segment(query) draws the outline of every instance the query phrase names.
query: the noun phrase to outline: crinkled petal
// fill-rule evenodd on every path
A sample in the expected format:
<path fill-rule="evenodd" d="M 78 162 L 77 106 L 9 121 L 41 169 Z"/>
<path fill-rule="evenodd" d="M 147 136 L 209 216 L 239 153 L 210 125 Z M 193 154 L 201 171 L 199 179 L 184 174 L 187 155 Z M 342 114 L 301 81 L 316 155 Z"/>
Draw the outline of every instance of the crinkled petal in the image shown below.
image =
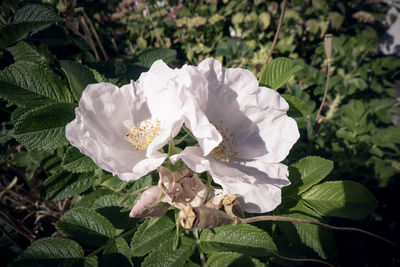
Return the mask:
<path fill-rule="evenodd" d="M 258 82 L 254 75 L 248 71 L 240 68 L 224 69 L 219 62 L 213 59 L 207 59 L 199 64 L 199 68 L 208 77 L 209 83 L 209 98 L 206 113 L 210 120 L 216 125 L 222 123 L 222 127 L 227 129 L 235 134 L 237 145 L 235 149 L 238 153 L 237 159 L 248 160 L 256 158 L 262 158 L 264 162 L 275 163 L 280 162 L 288 155 L 289 151 L 299 137 L 299 133 L 297 123 L 291 118 L 285 115 L 289 107 L 286 101 L 275 91 L 271 89 L 258 86 Z"/>
<path fill-rule="evenodd" d="M 183 91 L 181 95 L 182 99 L 184 103 L 185 124 L 191 131 L 196 138 L 199 144 L 203 151 L 203 155 L 207 155 L 216 147 L 217 147 L 222 140 L 222 138 L 220 134 L 213 124 L 212 125 L 206 116 L 201 109 L 197 108 L 196 110 L 196 102 L 193 97 L 188 91 Z"/>
<path fill-rule="evenodd" d="M 120 89 L 109 83 L 102 83 L 90 85 L 84 90 L 79 104 L 79 108 L 76 109 L 76 119 L 66 125 L 66 137 L 72 145 L 76 147 L 84 154 L 88 156 L 101 168 L 108 171 L 124 180 L 135 180 L 155 169 L 164 161 L 167 155 L 159 153 L 152 158 L 146 158 L 145 151 L 141 151 L 135 150 L 129 142 L 123 138 L 128 132 L 129 128 L 133 126 L 133 119 L 131 111 L 133 110 L 135 101 L 127 101 L 126 93 L 132 85 L 128 85 Z"/>
<path fill-rule="evenodd" d="M 264 163 L 258 160 L 250 162 L 245 165 L 225 164 L 214 159 L 211 163 L 211 169 L 210 173 L 216 183 L 220 184 L 223 188 L 226 194 L 234 194 L 239 195 L 243 198 L 244 204 L 243 208 L 246 212 L 257 213 L 262 213 L 270 211 L 276 208 L 281 202 L 281 188 L 290 184 L 288 178 L 288 171 L 287 166 L 280 164 L 272 164 Z M 234 176 L 239 171 L 242 176 Z M 229 169 L 231 173 L 228 179 L 227 176 Z M 224 168 L 221 168 L 221 164 L 224 164 Z"/>

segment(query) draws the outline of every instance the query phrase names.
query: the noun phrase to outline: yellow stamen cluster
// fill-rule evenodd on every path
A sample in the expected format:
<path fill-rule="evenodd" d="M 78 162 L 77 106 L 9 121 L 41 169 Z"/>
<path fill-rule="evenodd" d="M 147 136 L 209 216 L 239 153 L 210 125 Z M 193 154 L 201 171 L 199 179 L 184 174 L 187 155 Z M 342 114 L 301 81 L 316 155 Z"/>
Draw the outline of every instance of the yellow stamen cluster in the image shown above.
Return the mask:
<path fill-rule="evenodd" d="M 147 148 L 152 141 L 159 135 L 160 129 L 160 121 L 157 119 L 153 121 L 152 118 L 146 120 L 136 124 L 136 127 L 133 127 L 129 129 L 129 133 L 125 135 L 125 139 L 132 143 L 133 147 L 137 150 L 142 150 L 147 149 Z"/>
<path fill-rule="evenodd" d="M 214 149 L 213 148 L 212 154 L 219 160 L 223 161 L 227 163 L 231 160 L 230 159 L 234 158 L 238 155 L 238 151 L 234 149 L 237 147 L 236 137 L 234 133 L 228 128 L 223 128 L 223 121 L 221 120 L 219 125 L 217 126 L 215 125 L 217 129 L 220 133 L 222 135 L 223 139 L 219 146 Z"/>

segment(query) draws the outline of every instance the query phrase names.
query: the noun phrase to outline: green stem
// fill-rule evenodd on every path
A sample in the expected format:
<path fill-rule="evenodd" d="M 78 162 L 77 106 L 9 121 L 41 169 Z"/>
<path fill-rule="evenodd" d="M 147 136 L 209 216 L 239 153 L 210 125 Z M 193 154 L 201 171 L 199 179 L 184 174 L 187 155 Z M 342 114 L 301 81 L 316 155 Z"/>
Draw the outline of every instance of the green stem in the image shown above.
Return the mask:
<path fill-rule="evenodd" d="M 182 126 L 182 127 L 189 136 L 196 140 L 198 140 L 196 138 L 186 126 Z"/>
<path fill-rule="evenodd" d="M 206 265 L 206 260 L 204 254 L 201 250 L 199 244 L 200 243 L 198 229 L 193 229 L 193 232 L 195 239 L 196 246 L 198 250 L 200 258 L 202 265 L 202 267 L 205 267 Z"/>

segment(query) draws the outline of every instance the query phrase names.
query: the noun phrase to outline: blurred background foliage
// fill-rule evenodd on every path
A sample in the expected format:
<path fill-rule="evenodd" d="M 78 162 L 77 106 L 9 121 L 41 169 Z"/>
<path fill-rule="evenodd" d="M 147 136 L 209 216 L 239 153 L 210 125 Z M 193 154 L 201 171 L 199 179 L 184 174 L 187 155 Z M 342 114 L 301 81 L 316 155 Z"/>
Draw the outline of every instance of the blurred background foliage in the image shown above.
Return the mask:
<path fill-rule="evenodd" d="M 292 163 L 307 155 L 317 155 L 334 161 L 334 168 L 329 180 L 343 179 L 356 181 L 368 187 L 380 202 L 377 210 L 368 219 L 359 222 L 342 219 L 331 219 L 332 224 L 360 227 L 387 237 L 396 238 L 400 242 L 400 215 L 398 208 L 400 161 L 399 145 L 400 141 L 400 58 L 379 53 L 379 46 L 390 23 L 385 19 L 390 5 L 378 0 L 361 1 L 293 0 L 288 3 L 283 25 L 273 57 L 283 56 L 292 58 L 304 67 L 278 92 L 296 96 L 303 101 L 291 115 L 296 117 L 301 133 L 301 139 L 295 146 L 285 163 Z M 72 10 L 67 0 L 22 1 L 3 0 L 0 5 L 0 26 L 6 25 L 12 18 L 17 9 L 28 3 L 41 2 L 55 10 L 67 23 L 57 22 L 41 31 L 22 36 L 38 53 L 32 53 L 58 74 L 62 75 L 60 60 L 72 60 L 92 68 L 104 75 L 103 79 L 120 85 L 137 78 L 140 72 L 148 68 L 152 60 L 146 57 L 146 51 L 155 47 L 169 49 L 169 65 L 197 64 L 205 58 L 214 57 L 220 60 L 225 67 L 240 67 L 248 69 L 258 76 L 272 43 L 281 10 L 279 1 L 205 0 L 190 1 L 88 0 L 74 0 Z M 13 122 L 23 110 L 0 101 L 1 112 L 0 140 L 3 177 L 18 175 L 21 171 L 30 184 L 39 183 L 49 175 L 49 170 L 58 168 L 62 157 L 67 152 L 59 149 L 52 154 L 27 152 L 11 137 Z M 400 264 L 399 260 L 388 255 L 384 247 L 367 245 L 368 237 L 337 234 L 339 264 L 373 266 L 393 266 Z M 318 108 L 321 102 L 325 83 L 327 64 L 324 54 L 323 39 L 326 33 L 334 34 L 332 70 L 327 98 L 322 114 L 325 118 L 316 136 L 312 134 Z M 89 39 L 84 30 L 75 27 L 83 18 L 88 18 L 98 33 L 99 43 Z M 14 49 L 0 49 L 0 70 L 13 63 L 18 51 Z M 35 230 L 38 237 L 50 236 L 51 232 L 45 222 Z M 44 203 L 44 208 L 61 213 L 69 207 Z M 9 256 L 18 253 L 18 248 L 12 246 Z M 0 239 L 0 246 L 8 245 L 7 241 Z"/>

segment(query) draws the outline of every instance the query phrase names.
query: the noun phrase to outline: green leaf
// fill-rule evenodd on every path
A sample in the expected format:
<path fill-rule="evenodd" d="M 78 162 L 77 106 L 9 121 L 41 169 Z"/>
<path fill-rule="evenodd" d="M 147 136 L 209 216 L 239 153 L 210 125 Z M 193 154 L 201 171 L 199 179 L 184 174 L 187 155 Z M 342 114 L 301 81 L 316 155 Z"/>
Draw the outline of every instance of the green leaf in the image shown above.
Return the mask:
<path fill-rule="evenodd" d="M 289 177 L 292 183 L 291 185 L 283 189 L 283 194 L 285 198 L 290 197 L 301 194 L 307 190 L 311 187 L 319 182 L 323 179 L 332 171 L 333 167 L 333 162 L 329 160 L 316 156 L 308 156 L 289 166 Z"/>
<path fill-rule="evenodd" d="M 290 108 L 288 114 L 288 115 L 292 117 L 307 116 L 308 114 L 308 107 L 306 103 L 304 102 L 299 98 L 295 96 L 286 94 L 281 94 L 281 95 L 289 104 Z"/>
<path fill-rule="evenodd" d="M 328 258 L 336 258 L 336 243 L 332 231 L 320 227 L 315 225 L 300 223 L 278 222 L 278 226 L 292 245 L 296 247 L 296 249 L 301 250 L 301 246 L 300 242 L 312 249 L 322 258 L 326 259 Z M 320 222 L 324 222 L 320 215 L 307 207 L 300 201 L 296 206 L 290 209 L 288 214 L 279 214 L 280 216 L 303 219 Z M 305 250 L 303 254 L 307 253 Z"/>
<path fill-rule="evenodd" d="M 112 190 L 104 189 L 98 189 L 90 193 L 84 195 L 78 202 L 74 203 L 72 203 L 73 207 L 85 207 L 89 208 L 93 207 L 93 203 L 100 197 L 106 195 L 111 194 L 114 192 Z"/>
<path fill-rule="evenodd" d="M 91 187 L 95 183 L 96 179 L 93 173 L 75 174 L 66 172 L 61 172 L 53 175 L 46 179 L 42 187 L 42 195 L 44 195 L 45 199 L 54 201 L 61 200 L 71 197 L 75 196 L 85 191 Z"/>
<path fill-rule="evenodd" d="M 103 177 L 106 179 L 100 184 L 104 187 L 109 188 L 115 191 L 120 191 L 126 187 L 133 182 L 127 182 L 122 180 L 115 176 L 114 176 L 110 173 L 103 173 Z"/>
<path fill-rule="evenodd" d="M 64 155 L 62 161 L 62 167 L 67 170 L 71 172 L 78 173 L 88 172 L 93 171 L 97 169 L 97 165 L 88 157 L 80 153 L 79 150 L 74 147 L 69 147 L 67 151 Z"/>
<path fill-rule="evenodd" d="M 21 253 L 15 261 L 8 266 L 28 266 L 32 267 L 37 266 L 68 266 L 79 261 L 83 259 L 84 253 L 80 245 L 75 242 L 71 240 L 62 238 L 49 237 L 47 238 L 39 239 L 30 245 L 26 250 Z"/>
<path fill-rule="evenodd" d="M 315 186 L 302 195 L 302 200 L 308 205 L 319 213 L 324 216 L 330 216 L 354 219 L 362 219 L 369 215 L 376 207 L 377 203 L 373 195 L 369 192 L 367 188 L 360 184 L 350 181 L 330 181 Z"/>
<path fill-rule="evenodd" d="M 137 59 L 138 61 L 134 64 L 143 67 L 150 68 L 150 67 L 156 60 L 161 59 L 167 64 L 171 64 L 172 63 L 176 60 L 177 54 L 176 50 L 165 48 L 151 48 L 143 51 L 137 55 Z"/>
<path fill-rule="evenodd" d="M 133 186 L 127 190 L 127 194 L 130 194 L 139 190 L 143 189 L 152 185 L 152 177 L 149 173 L 149 175 L 147 175 L 134 182 Z M 126 201 L 122 203 L 123 206 L 128 207 L 133 207 L 141 195 L 142 194 L 138 193 L 130 196 Z"/>
<path fill-rule="evenodd" d="M 35 107 L 44 105 L 50 103 L 58 102 L 67 103 L 73 103 L 73 98 L 66 85 L 60 78 L 47 68 L 40 64 L 28 61 L 19 61 L 0 71 L 0 97 L 5 99 L 11 104 L 15 104 L 24 107 Z"/>
<path fill-rule="evenodd" d="M 65 73 L 68 79 L 72 93 L 78 102 L 85 87 L 90 84 L 97 83 L 93 72 L 87 67 L 77 62 L 68 60 L 61 60 L 60 62 L 62 69 Z"/>
<path fill-rule="evenodd" d="M 74 109 L 75 105 L 74 104 L 60 103 L 55 103 L 40 107 L 39 107 L 28 112 L 21 116 L 19 120 L 15 123 L 14 136 L 18 141 L 28 149 L 33 150 L 50 150 L 67 145 L 69 143 L 65 136 L 65 127 L 68 122 L 72 121 L 75 117 Z"/>
<path fill-rule="evenodd" d="M 195 243 L 193 239 L 186 237 L 180 237 L 180 243 L 177 249 L 173 251 L 173 243 L 174 237 L 171 237 L 165 240 L 148 255 L 143 262 L 142 266 L 164 266 L 166 267 L 185 266 L 185 263 L 193 253 L 195 247 Z"/>
<path fill-rule="evenodd" d="M 14 165 L 22 167 L 26 167 L 26 178 L 31 179 L 36 171 L 39 167 L 43 167 L 44 169 L 48 169 L 54 167 L 54 165 L 58 165 L 60 161 L 58 157 L 50 153 L 46 152 L 32 151 L 27 152 L 22 152 L 15 154 L 11 161 Z"/>
<path fill-rule="evenodd" d="M 242 224 L 243 225 L 229 226 L 231 225 L 218 227 L 212 230 L 206 229 L 202 231 L 200 238 L 200 246 L 202 251 L 206 253 L 210 253 L 228 251 L 233 251 L 249 255 L 260 256 L 264 256 L 269 253 L 277 251 L 276 246 L 269 234 L 262 230 L 252 225 Z"/>
<path fill-rule="evenodd" d="M 12 19 L 4 26 L 0 30 L 0 49 L 5 48 L 19 40 L 25 38 L 29 32 L 33 31 L 35 33 L 46 28 L 52 24 L 62 20 L 57 14 L 54 10 L 45 5 L 37 3 L 32 3 L 24 6 L 16 11 Z"/>
<path fill-rule="evenodd" d="M 128 265 L 134 266 L 133 265 L 132 258 L 130 253 L 130 249 L 128 244 L 124 238 L 120 237 L 119 237 L 115 239 L 103 250 L 103 255 L 108 255 L 112 256 L 111 259 L 118 256 L 115 255 L 117 254 L 122 255 L 126 259 L 121 259 L 121 261 L 126 263 L 127 260 Z M 123 266 L 128 266 L 125 264 L 123 264 Z M 117 266 L 121 266 L 120 264 Z"/>
<path fill-rule="evenodd" d="M 15 62 L 22 61 L 26 61 L 46 66 L 43 60 L 41 55 L 39 54 L 37 50 L 27 43 L 23 41 L 19 42 L 14 46 L 6 49 L 11 53 L 13 57 Z"/>
<path fill-rule="evenodd" d="M 264 69 L 259 80 L 260 84 L 265 85 L 275 90 L 281 87 L 284 83 L 290 79 L 292 75 L 304 67 L 300 66 L 294 61 L 288 58 L 279 57 L 270 61 Z"/>
<path fill-rule="evenodd" d="M 137 257 L 145 255 L 154 249 L 163 240 L 170 236 L 174 236 L 173 228 L 175 227 L 175 223 L 168 217 L 164 215 L 165 216 L 160 217 L 156 222 L 150 225 L 150 220 L 145 221 L 138 229 L 135 233 L 131 241 L 131 249 L 132 255 Z"/>
<path fill-rule="evenodd" d="M 92 247 L 100 246 L 106 243 L 109 239 L 114 237 L 116 233 L 116 230 L 112 224 L 105 218 L 101 215 L 94 211 L 86 208 L 79 207 L 68 211 L 56 224 L 56 227 L 58 231 L 71 238 L 87 246 Z"/>
<path fill-rule="evenodd" d="M 240 253 L 232 252 L 220 252 L 218 253 L 214 253 L 209 256 L 206 265 L 207 267 L 211 267 L 226 266 L 235 267 L 247 266 L 262 267 L 267 266 L 259 260 Z"/>

